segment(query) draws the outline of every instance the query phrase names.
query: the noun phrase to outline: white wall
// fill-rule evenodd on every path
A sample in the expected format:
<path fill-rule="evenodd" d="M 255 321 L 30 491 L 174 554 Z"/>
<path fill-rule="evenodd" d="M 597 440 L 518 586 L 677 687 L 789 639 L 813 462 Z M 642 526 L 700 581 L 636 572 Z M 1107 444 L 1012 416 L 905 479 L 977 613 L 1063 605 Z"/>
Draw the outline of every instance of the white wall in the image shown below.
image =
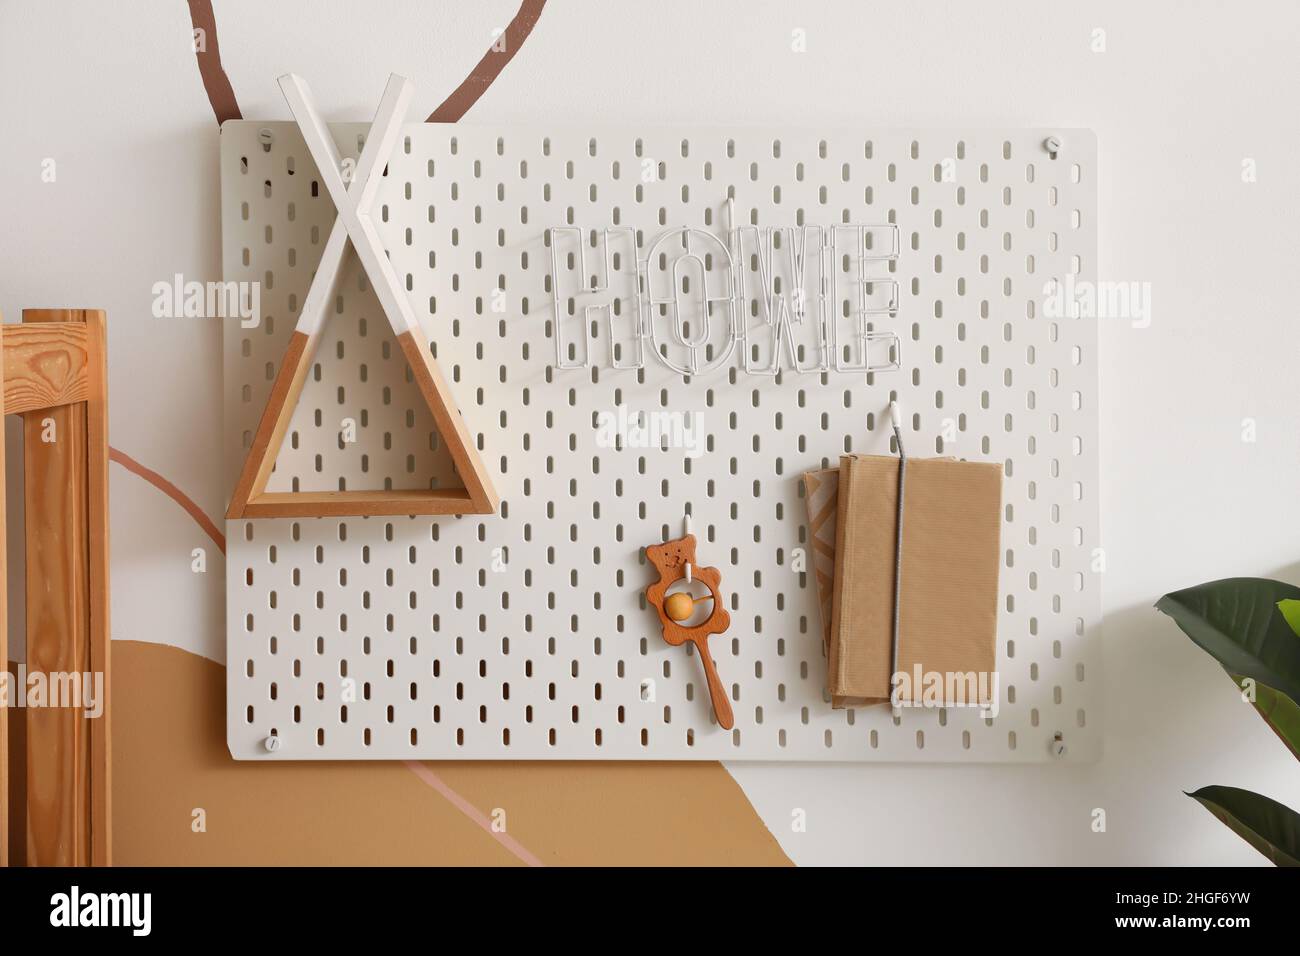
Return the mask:
<path fill-rule="evenodd" d="M 1287 289 L 1300 250 L 1297 107 L 1300 6 L 1277 2 L 1015 2 L 797 3 L 677 0 L 622 4 L 552 0 L 527 45 L 469 116 L 470 121 L 774 123 L 879 126 L 1092 126 L 1102 155 L 1100 278 L 1152 282 L 1155 320 L 1146 330 L 1113 323 L 1102 328 L 1103 533 L 1106 550 L 1106 756 L 1094 767 L 731 766 L 755 805 L 797 863 L 1258 863 L 1260 858 L 1181 793 L 1211 782 L 1251 787 L 1300 807 L 1300 769 L 1216 667 L 1149 605 L 1163 592 L 1222 575 L 1262 574 L 1300 581 L 1298 322 Z M 0 307 L 12 321 L 23 306 L 88 305 L 110 310 L 111 442 L 183 487 L 213 517 L 221 514 L 219 330 L 211 320 L 152 320 L 150 285 L 173 274 L 219 278 L 217 130 L 190 51 L 186 4 L 5 1 L 0 6 L 0 116 Z M 516 7 L 511 0 L 471 3 L 215 2 L 223 59 L 246 117 L 288 118 L 273 79 L 288 68 L 307 75 L 331 119 L 364 119 L 392 70 L 412 77 L 419 111 L 429 111 L 463 78 Z M 114 636 L 175 644 L 222 659 L 222 570 L 215 554 L 206 576 L 190 573 L 190 548 L 211 545 L 179 509 L 116 467 L 112 479 Z M 808 833 L 790 833 L 791 808 L 808 810 Z M 1092 808 L 1107 809 L 1107 833 L 1090 832 Z M 1242 160 L 1255 159 L 1259 182 L 1242 183 Z M 41 183 L 43 159 L 56 159 L 57 182 Z M 806 30 L 807 53 L 791 52 L 792 30 Z M 1241 441 L 1243 418 L 1257 421 L 1257 442 Z M 1091 52 L 1094 28 L 1106 30 L 1106 52 Z"/>

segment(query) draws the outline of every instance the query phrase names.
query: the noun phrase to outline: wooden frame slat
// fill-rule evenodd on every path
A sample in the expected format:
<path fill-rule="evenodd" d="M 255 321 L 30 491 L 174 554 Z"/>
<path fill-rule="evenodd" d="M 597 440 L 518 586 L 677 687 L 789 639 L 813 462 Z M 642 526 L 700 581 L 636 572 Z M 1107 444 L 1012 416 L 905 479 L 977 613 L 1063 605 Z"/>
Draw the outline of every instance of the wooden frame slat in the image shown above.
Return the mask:
<path fill-rule="evenodd" d="M 3 400 L 5 413 L 10 414 L 86 401 L 91 390 L 88 344 L 88 325 L 83 322 L 53 322 L 46 323 L 7 325 L 0 328 L 4 371 Z"/>
<path fill-rule="evenodd" d="M 26 541 L 27 670 L 51 676 L 65 673 L 80 674 L 89 670 L 87 511 L 86 472 L 86 415 L 84 406 L 68 405 L 24 412 L 24 481 Z M 28 805 L 27 852 L 29 865 L 86 865 L 89 860 L 90 811 L 86 798 L 90 768 L 87 722 L 79 711 L 60 707 L 30 707 L 27 716 L 27 785 Z M 42 321 L 42 316 L 24 312 L 24 321 Z"/>
<path fill-rule="evenodd" d="M 0 413 L 0 669 L 9 670 L 8 639 L 8 588 L 6 503 L 4 482 L 6 473 L 6 444 L 3 426 L 3 415 Z M 8 717 L 9 705 L 14 701 L 6 701 L 0 708 L 0 867 L 8 866 L 10 861 L 9 816 L 9 724 Z M 0 396 L 4 396 L 5 370 L 3 339 L 0 339 Z M 0 403 L 0 412 L 5 407 Z"/>
<path fill-rule="evenodd" d="M 112 855 L 111 709 L 108 690 L 111 685 L 111 626 L 109 574 L 110 557 L 108 467 L 109 462 L 107 348 L 105 314 L 101 311 L 87 311 L 89 391 L 86 406 L 87 430 L 87 494 L 89 529 L 88 547 L 90 664 L 92 672 L 103 674 L 102 714 L 90 722 L 90 862 L 92 866 L 109 866 Z"/>
<path fill-rule="evenodd" d="M 15 708 L 8 716 L 8 773 L 10 785 L 7 830 L 9 835 L 7 865 L 11 867 L 26 866 L 26 737 L 25 708 Z M 12 673 L 17 673 L 15 662 L 11 661 Z"/>
<path fill-rule="evenodd" d="M 265 493 L 251 500 L 244 510 L 244 518 L 431 515 L 450 515 L 474 513 L 476 506 L 463 489 L 434 489 L 429 491 L 417 490 Z"/>

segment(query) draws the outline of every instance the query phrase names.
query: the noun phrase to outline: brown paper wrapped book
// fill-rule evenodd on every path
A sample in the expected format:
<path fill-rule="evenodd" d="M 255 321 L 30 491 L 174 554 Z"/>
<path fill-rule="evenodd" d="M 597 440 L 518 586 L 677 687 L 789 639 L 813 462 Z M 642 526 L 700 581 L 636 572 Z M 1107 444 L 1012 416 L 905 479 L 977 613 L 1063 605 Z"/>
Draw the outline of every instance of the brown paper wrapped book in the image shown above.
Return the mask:
<path fill-rule="evenodd" d="M 899 702 L 903 704 L 993 704 L 1001 511 L 1001 465 L 944 458 L 908 459 L 905 482 L 899 614 Z M 891 690 L 896 565 L 898 561 L 898 457 L 844 455 L 840 468 L 805 473 L 804 482 L 828 664 L 828 690 L 836 708 L 889 701 Z"/>
<path fill-rule="evenodd" d="M 835 563 L 836 558 L 839 468 L 804 472 L 805 501 L 811 544 L 813 569 L 817 585 L 819 607 L 823 629 L 824 649 L 829 662 L 831 655 L 831 648 Z M 828 689 L 832 696 L 832 708 L 855 707 L 887 702 L 887 698 L 852 698 L 834 693 L 835 680 L 828 677 Z M 835 670 L 832 666 L 829 673 L 834 674 Z"/>

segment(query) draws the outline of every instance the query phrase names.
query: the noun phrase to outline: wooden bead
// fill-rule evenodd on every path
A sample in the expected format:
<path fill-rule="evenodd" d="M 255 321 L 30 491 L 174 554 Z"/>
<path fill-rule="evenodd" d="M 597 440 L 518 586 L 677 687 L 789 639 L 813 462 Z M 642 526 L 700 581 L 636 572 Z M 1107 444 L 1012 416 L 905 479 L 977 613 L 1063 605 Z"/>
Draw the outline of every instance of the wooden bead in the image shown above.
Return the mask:
<path fill-rule="evenodd" d="M 685 592 L 677 592 L 667 596 L 663 604 L 666 615 L 672 620 L 680 622 L 690 617 L 694 611 L 694 601 L 691 595 Z"/>

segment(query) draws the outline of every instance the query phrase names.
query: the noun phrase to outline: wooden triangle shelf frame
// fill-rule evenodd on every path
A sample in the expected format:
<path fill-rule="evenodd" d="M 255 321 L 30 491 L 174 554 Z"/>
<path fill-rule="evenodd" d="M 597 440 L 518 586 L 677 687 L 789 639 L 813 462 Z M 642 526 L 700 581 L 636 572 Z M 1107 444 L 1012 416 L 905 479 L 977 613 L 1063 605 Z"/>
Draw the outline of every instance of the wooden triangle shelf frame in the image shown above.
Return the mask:
<path fill-rule="evenodd" d="M 411 95 L 410 81 L 394 73 L 388 83 L 349 184 L 344 183 L 336 144 L 314 106 L 305 81 L 291 73 L 278 81 L 338 213 L 232 496 L 227 519 L 401 515 L 494 514 L 500 502 L 482 460 L 439 369 L 371 220 L 370 211 L 381 181 L 385 160 L 396 143 Z M 349 240 L 354 247 L 449 452 L 465 487 L 442 489 L 268 492 L 266 487 L 319 342 L 324 318 Z"/>

